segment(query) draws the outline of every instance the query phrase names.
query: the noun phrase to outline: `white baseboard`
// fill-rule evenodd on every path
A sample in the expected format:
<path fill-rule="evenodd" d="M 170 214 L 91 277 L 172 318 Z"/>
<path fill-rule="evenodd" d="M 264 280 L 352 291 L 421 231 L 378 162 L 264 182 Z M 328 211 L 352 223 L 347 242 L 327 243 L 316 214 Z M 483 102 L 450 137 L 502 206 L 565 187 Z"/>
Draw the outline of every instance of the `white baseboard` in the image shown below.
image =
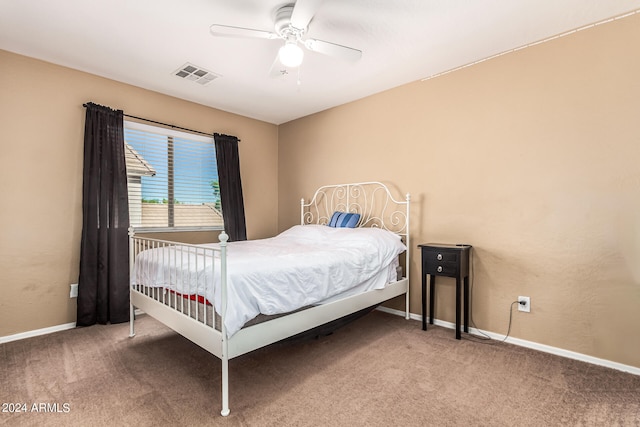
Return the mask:
<path fill-rule="evenodd" d="M 76 322 L 71 322 L 73 323 L 69 323 L 50 327 L 34 330 L 16 334 L 0 337 L 0 344 L 15 341 L 52 333 L 65 330 L 72 329 L 76 327 Z M 134 312 L 136 316 L 144 315 L 145 313 L 137 308 Z"/>
<path fill-rule="evenodd" d="M 640 368 L 611 361 L 559 348 L 511 337 L 505 339 L 504 335 L 483 331 L 470 327 L 468 333 L 479 336 L 488 336 L 493 339 L 500 341 L 504 340 L 508 343 L 572 359 L 631 373 L 636 375 L 640 375 Z M 377 309 L 384 312 L 404 317 L 405 311 L 379 306 Z M 435 325 L 455 330 L 455 323 L 434 319 Z M 418 314 L 410 313 L 410 319 L 422 322 L 422 316 Z"/>
<path fill-rule="evenodd" d="M 34 330 L 16 334 L 0 337 L 0 344 L 24 339 L 42 335 L 49 334 L 55 332 L 62 331 L 75 328 L 77 323 L 73 322 L 69 323 L 50 327 Z"/>

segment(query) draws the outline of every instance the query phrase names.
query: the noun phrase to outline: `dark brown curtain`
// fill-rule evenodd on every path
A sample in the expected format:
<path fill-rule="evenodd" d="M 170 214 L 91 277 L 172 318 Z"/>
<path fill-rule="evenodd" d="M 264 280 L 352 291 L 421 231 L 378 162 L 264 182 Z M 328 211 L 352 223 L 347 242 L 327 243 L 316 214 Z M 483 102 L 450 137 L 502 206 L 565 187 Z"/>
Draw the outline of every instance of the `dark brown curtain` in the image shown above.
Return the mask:
<path fill-rule="evenodd" d="M 83 218 L 77 308 L 77 326 L 87 326 L 95 324 L 118 323 L 129 321 L 129 256 L 128 233 L 129 222 L 126 165 L 124 151 L 123 112 L 90 103 L 85 105 L 86 109 L 83 178 Z"/>
<path fill-rule="evenodd" d="M 229 236 L 229 241 L 233 241 L 246 240 L 246 230 L 245 215 L 240 171 L 238 147 L 238 138 L 234 136 L 223 135 L 215 133 L 214 137 L 219 179 L 221 203 L 224 223 L 226 232 Z"/>

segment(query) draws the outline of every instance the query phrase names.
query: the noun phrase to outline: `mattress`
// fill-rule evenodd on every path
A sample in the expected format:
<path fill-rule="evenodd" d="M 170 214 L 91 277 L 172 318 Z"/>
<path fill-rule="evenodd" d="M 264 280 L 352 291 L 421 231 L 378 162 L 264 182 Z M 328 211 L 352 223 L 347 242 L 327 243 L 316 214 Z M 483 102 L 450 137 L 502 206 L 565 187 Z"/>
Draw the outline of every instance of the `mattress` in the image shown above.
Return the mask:
<path fill-rule="evenodd" d="M 272 316 L 291 312 L 306 307 L 374 289 L 381 289 L 396 278 L 397 258 L 406 248 L 397 234 L 377 228 L 335 228 L 322 225 L 297 225 L 272 238 L 228 243 L 227 250 L 227 308 L 224 324 L 230 337 L 248 322 L 260 315 Z M 217 313 L 221 312 L 221 292 L 218 256 L 187 255 L 194 249 L 184 250 L 178 246 L 143 250 L 136 256 L 130 284 L 170 290 L 170 294 L 192 295 L 213 303 Z M 217 247 L 212 244 L 204 247 Z"/>
<path fill-rule="evenodd" d="M 221 319 L 220 315 L 215 311 L 210 303 L 202 298 L 196 298 L 192 295 L 182 295 L 169 291 L 165 288 L 136 285 L 136 289 L 141 293 L 178 311 L 186 315 L 220 331 Z M 395 282 L 402 279 L 402 269 L 400 266 L 399 259 L 397 256 L 387 270 L 387 284 Z M 326 300 L 318 302 L 314 306 L 329 303 L 350 296 L 359 294 L 369 290 L 360 286 L 356 286 L 343 293 L 332 297 Z M 273 319 L 290 313 L 292 312 L 270 315 L 266 315 L 261 313 L 246 322 L 242 327 L 247 327 Z M 313 306 L 307 306 L 294 311 L 300 311 Z"/>

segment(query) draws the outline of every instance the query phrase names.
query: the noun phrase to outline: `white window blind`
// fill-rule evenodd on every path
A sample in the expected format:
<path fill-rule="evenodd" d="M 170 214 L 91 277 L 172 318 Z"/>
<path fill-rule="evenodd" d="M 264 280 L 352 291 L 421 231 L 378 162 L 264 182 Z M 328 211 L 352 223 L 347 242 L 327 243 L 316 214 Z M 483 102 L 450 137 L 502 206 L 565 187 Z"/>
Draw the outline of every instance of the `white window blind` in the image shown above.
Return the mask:
<path fill-rule="evenodd" d="M 133 122 L 125 121 L 125 150 L 128 180 L 130 223 L 136 229 L 192 230 L 215 229 L 223 229 L 223 224 L 219 193 L 217 165 L 213 138 Z"/>

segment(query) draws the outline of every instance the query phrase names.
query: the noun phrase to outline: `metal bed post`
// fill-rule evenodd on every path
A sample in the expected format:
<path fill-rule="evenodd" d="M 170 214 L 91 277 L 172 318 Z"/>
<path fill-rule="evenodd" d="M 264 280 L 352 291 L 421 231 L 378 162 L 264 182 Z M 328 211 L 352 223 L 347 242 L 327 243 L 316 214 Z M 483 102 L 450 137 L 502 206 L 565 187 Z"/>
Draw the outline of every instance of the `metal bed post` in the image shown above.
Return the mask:
<path fill-rule="evenodd" d="M 129 243 L 129 261 L 130 273 L 129 278 L 133 273 L 135 254 L 135 249 L 134 240 L 135 232 L 133 227 L 128 227 Z M 135 335 L 134 320 L 135 322 L 135 308 L 130 301 L 130 330 L 129 337 L 134 337 Z M 131 302 L 131 281 L 130 279 L 128 284 L 129 288 L 130 300 Z"/>
<path fill-rule="evenodd" d="M 229 404 L 228 363 L 229 359 L 228 348 L 228 339 L 225 324 L 225 319 L 227 304 L 227 267 L 226 263 L 227 249 L 227 242 L 229 237 L 223 229 L 219 236 L 221 255 L 220 253 L 221 283 L 221 326 L 222 352 L 221 356 L 222 372 L 222 405 L 221 416 L 228 416 L 230 412 Z"/>
<path fill-rule="evenodd" d="M 410 319 L 410 296 L 409 292 L 410 288 L 410 282 L 409 278 L 410 274 L 410 250 L 411 246 L 410 241 L 410 200 L 411 198 L 409 192 L 406 195 L 406 248 L 407 246 L 406 254 L 406 258 L 405 262 L 406 266 L 407 291 L 405 297 L 406 298 L 405 305 L 405 319 L 408 320 Z"/>

